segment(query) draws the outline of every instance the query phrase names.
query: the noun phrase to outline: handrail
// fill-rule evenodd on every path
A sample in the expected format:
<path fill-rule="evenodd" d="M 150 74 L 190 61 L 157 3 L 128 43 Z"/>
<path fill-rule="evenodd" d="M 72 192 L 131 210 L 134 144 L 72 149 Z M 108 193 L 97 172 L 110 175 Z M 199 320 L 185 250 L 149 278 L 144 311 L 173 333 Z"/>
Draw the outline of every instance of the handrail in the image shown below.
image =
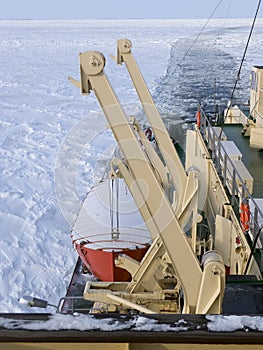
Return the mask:
<path fill-rule="evenodd" d="M 257 234 L 260 227 L 260 222 L 262 225 L 263 219 L 263 213 L 250 192 L 232 161 L 221 142 L 222 140 L 222 131 L 218 136 L 215 131 L 205 113 L 202 109 L 200 105 L 198 105 L 198 109 L 201 113 L 200 128 L 200 132 L 207 144 L 207 146 L 211 152 L 211 158 L 215 165 L 216 170 L 222 181 L 225 188 L 227 184 L 227 181 L 231 183 L 231 190 L 229 191 L 231 196 L 230 200 L 236 214 L 238 216 L 237 210 L 235 210 L 235 207 L 239 208 L 239 200 L 248 199 L 254 208 L 254 213 L 251 212 L 250 226 L 251 230 L 250 231 L 254 240 L 257 238 L 257 244 L 262 254 L 263 242 L 263 237 L 260 237 L 261 247 L 259 247 Z M 236 183 L 238 179 L 239 184 Z M 232 172 L 228 169 L 231 168 Z"/>
<path fill-rule="evenodd" d="M 76 312 L 80 312 L 87 311 L 87 313 L 92 313 L 92 308 L 89 301 L 89 305 L 88 307 L 79 307 L 74 305 L 74 301 L 80 301 L 80 300 L 88 303 L 88 301 L 83 298 L 83 296 L 64 296 L 66 297 L 61 297 L 58 304 L 56 312 L 59 313 L 68 313 L 72 314 Z M 69 304 L 66 308 L 65 305 L 67 301 L 68 301 L 70 305 Z"/>

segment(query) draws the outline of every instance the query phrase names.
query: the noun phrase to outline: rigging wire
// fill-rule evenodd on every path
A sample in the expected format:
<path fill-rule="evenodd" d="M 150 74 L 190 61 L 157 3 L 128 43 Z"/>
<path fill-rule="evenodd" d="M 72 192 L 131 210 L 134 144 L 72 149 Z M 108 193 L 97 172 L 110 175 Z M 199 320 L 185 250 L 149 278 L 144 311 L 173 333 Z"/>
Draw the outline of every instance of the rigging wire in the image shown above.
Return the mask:
<path fill-rule="evenodd" d="M 185 58 L 186 58 L 190 51 L 196 43 L 202 33 L 208 24 L 209 22 L 216 12 L 223 0 L 219 0 L 219 1 L 209 17 L 199 32 L 190 46 L 187 50 L 180 62 L 178 66 L 180 67 L 182 64 Z M 171 73 L 167 80 L 165 84 L 167 85 L 170 81 L 177 69 L 177 66 L 176 66 Z M 159 90 L 161 91 L 155 96 L 155 99 L 157 99 L 163 90 Z"/>
<path fill-rule="evenodd" d="M 117 177 L 116 182 L 116 229 L 118 235 L 119 232 L 119 180 Z"/>
<path fill-rule="evenodd" d="M 250 30 L 246 45 L 244 50 L 243 54 L 239 68 L 235 82 L 234 87 L 233 87 L 230 99 L 230 104 L 229 102 L 228 107 L 224 118 L 223 123 L 220 134 L 219 133 L 219 138 L 220 140 L 223 130 L 224 122 L 227 117 L 229 111 L 232 105 L 233 100 L 235 91 L 237 86 L 238 81 L 240 80 L 240 76 L 243 65 L 246 55 L 250 41 L 254 28 L 257 17 L 261 4 L 262 0 L 259 0 L 258 3 L 257 7 L 253 20 Z"/>
<path fill-rule="evenodd" d="M 229 0 L 227 8 L 224 16 L 224 20 L 222 28 L 223 30 L 226 26 L 226 23 L 229 18 L 229 15 L 232 4 L 232 0 Z M 218 31 L 217 38 L 220 36 L 220 31 Z"/>
<path fill-rule="evenodd" d="M 229 16 L 230 9 L 232 5 L 232 0 L 230 0 L 228 4 L 227 11 L 226 12 L 226 16 L 224 17 L 228 18 Z"/>
<path fill-rule="evenodd" d="M 215 117 L 220 114 L 219 105 L 217 102 L 217 79 L 218 78 L 214 77 L 214 113 Z M 227 19 L 229 19 L 229 15 L 231 6 L 232 4 L 232 0 L 229 0 L 225 15 L 224 16 L 224 22 L 222 28 L 225 28 L 226 26 Z M 217 38 L 215 39 L 219 39 L 220 35 L 220 33 L 218 30 Z"/>
<path fill-rule="evenodd" d="M 120 221 L 119 206 L 119 179 L 117 178 L 112 178 L 109 182 L 109 207 L 110 221 L 112 238 L 117 239 L 119 238 L 119 225 Z M 116 209 L 115 211 L 114 204 L 114 193 L 116 190 L 116 199 L 115 203 Z M 116 228 L 114 222 L 114 221 L 116 220 Z M 115 216 L 115 220 L 114 219 Z"/>
<path fill-rule="evenodd" d="M 203 26 L 197 35 L 192 43 L 189 47 L 181 60 L 179 64 L 179 68 L 180 67 L 182 63 L 189 53 L 194 45 L 195 45 L 199 38 L 202 33 L 215 13 L 222 2 L 224 0 L 219 0 L 215 8 Z"/>
<path fill-rule="evenodd" d="M 111 229 L 111 233 L 113 233 L 113 224 L 114 226 L 113 217 L 113 191 L 114 179 L 111 179 L 109 182 L 109 209 L 110 219 Z"/>

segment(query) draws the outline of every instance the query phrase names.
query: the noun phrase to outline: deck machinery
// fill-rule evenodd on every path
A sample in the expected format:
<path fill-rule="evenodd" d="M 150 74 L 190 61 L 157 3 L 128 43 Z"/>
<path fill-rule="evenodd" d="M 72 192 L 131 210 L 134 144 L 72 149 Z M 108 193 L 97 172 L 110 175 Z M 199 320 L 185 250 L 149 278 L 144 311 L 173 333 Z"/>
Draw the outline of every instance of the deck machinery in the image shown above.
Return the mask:
<path fill-rule="evenodd" d="M 105 58 L 100 52 L 92 51 L 80 54 L 80 82 L 70 77 L 70 81 L 81 89 L 82 94 L 88 94 L 93 90 L 116 140 L 122 157 L 112 159 L 109 176 L 113 179 L 121 176 L 125 181 L 152 237 L 152 245 L 140 263 L 125 255 L 119 255 L 115 262 L 117 266 L 128 271 L 133 279 L 129 282 L 87 282 L 83 295 L 84 299 L 93 302 L 93 312 L 141 312 L 146 314 L 157 313 L 190 313 L 194 314 L 221 313 L 226 281 L 226 276 L 249 276 L 258 281 L 262 279 L 260 266 L 254 256 L 251 246 L 246 238 L 247 230 L 243 230 L 229 196 L 241 203 L 251 195 L 245 184 L 238 174 L 226 149 L 221 144 L 224 140 L 224 133 L 211 126 L 200 108 L 198 112 L 198 123 L 194 130 L 187 130 L 186 155 L 185 167 L 181 161 L 132 54 L 132 42 L 127 39 L 120 39 L 117 45 L 117 57 L 112 57 L 120 64 L 125 63 L 155 137 L 158 150 L 154 149 L 137 122 L 134 116 L 127 116 L 117 98 L 104 72 Z M 261 140 L 254 128 L 251 133 L 251 140 Z"/>

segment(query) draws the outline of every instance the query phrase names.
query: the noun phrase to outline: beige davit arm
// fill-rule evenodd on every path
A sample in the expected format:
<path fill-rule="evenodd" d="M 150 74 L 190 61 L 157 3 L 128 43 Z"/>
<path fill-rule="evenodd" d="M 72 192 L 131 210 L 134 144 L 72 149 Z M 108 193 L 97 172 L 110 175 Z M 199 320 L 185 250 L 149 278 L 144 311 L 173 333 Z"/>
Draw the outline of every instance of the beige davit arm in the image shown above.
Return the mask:
<path fill-rule="evenodd" d="M 102 54 L 95 51 L 80 54 L 81 81 L 80 86 L 83 94 L 88 93 L 93 90 L 99 102 L 124 158 L 125 162 L 116 159 L 115 164 L 120 170 L 130 190 L 156 245 L 151 246 L 158 252 L 158 240 L 160 240 L 171 264 L 179 279 L 184 292 L 184 312 L 188 313 L 205 312 L 211 311 L 215 313 L 220 312 L 221 302 L 224 286 L 224 268 L 217 254 L 209 254 L 203 271 L 182 229 L 171 204 L 166 195 L 163 187 L 155 173 L 142 144 L 136 136 L 134 128 L 130 124 L 104 72 L 105 60 Z M 127 307 L 132 307 L 133 303 L 127 304 L 129 296 L 112 290 L 110 296 L 104 298 L 106 303 L 122 303 L 120 297 L 126 300 Z M 90 288 L 85 291 L 86 298 L 90 298 L 94 294 L 94 301 L 100 301 L 101 296 L 105 295 L 102 284 L 101 295 L 98 289 L 95 294 Z M 166 159 L 171 169 L 171 163 L 178 160 Z M 154 291 L 151 295 L 154 301 L 155 295 Z M 186 181 L 185 173 L 182 181 Z M 173 167 L 178 171 L 177 164 Z M 78 82 L 74 81 L 75 85 L 79 86 Z M 167 135 L 163 139 L 167 141 Z"/>
<path fill-rule="evenodd" d="M 132 45 L 131 41 L 127 39 L 118 40 L 117 49 L 117 64 L 125 63 L 136 90 L 153 131 L 164 160 L 169 172 L 173 184 L 177 194 L 176 203 L 176 212 L 180 212 L 180 207 L 182 203 L 183 196 L 186 185 L 187 177 L 180 159 L 177 153 L 170 137 L 166 129 L 162 119 L 156 106 L 149 91 L 133 55 L 131 51 Z"/>
<path fill-rule="evenodd" d="M 104 56 L 97 52 L 87 52 L 80 55 L 81 77 L 82 92 L 86 93 L 93 90 L 102 108 L 127 164 L 132 179 L 134 179 L 134 184 L 140 192 L 140 196 L 139 201 L 136 195 L 136 191 L 131 191 L 138 206 L 139 210 L 142 205 L 141 198 L 143 198 L 145 205 L 148 209 L 151 218 L 156 228 L 155 232 L 158 232 L 169 255 L 171 261 L 181 280 L 186 295 L 186 299 L 190 309 L 196 307 L 199 291 L 199 287 L 201 283 L 202 273 L 200 265 L 189 244 L 186 237 L 179 224 L 172 207 L 165 194 L 163 189 L 157 180 L 141 146 L 128 122 L 128 120 L 114 93 L 112 88 L 103 71 L 105 63 Z M 189 266 L 191 266 L 191 278 L 186 278 L 189 274 Z"/>

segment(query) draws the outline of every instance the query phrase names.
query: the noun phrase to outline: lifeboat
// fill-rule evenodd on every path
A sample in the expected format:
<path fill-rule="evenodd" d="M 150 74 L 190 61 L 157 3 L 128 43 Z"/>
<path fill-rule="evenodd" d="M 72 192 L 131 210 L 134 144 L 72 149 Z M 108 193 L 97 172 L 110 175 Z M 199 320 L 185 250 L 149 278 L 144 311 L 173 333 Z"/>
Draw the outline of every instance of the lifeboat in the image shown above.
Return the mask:
<path fill-rule="evenodd" d="M 114 262 L 119 256 L 124 254 L 140 262 L 151 244 L 151 236 L 131 195 L 123 179 L 107 179 L 94 186 L 89 192 L 81 208 L 71 233 L 72 240 L 85 268 L 101 281 L 130 281 L 131 279 L 129 272 L 116 266 Z"/>

